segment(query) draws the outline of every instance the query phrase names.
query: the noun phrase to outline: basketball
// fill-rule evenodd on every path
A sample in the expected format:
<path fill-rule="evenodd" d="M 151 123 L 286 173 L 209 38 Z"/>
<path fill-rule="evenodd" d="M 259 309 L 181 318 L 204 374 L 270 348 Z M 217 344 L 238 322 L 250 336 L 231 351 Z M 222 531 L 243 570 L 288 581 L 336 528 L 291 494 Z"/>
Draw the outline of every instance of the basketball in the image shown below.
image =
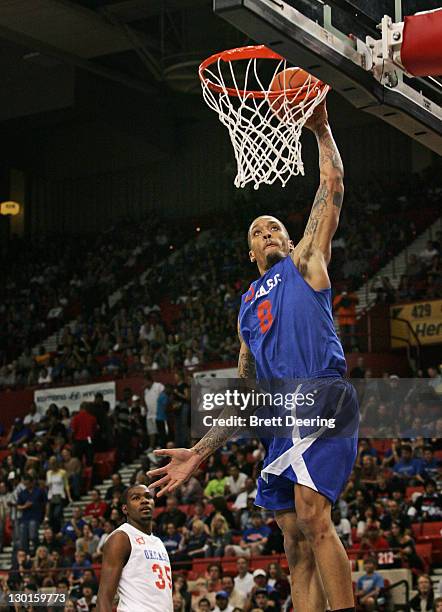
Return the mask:
<path fill-rule="evenodd" d="M 297 67 L 290 67 L 276 74 L 271 82 L 269 92 L 276 92 L 280 91 L 281 95 L 274 98 L 270 98 L 272 111 L 282 120 L 288 120 L 296 118 L 297 113 L 293 114 L 289 111 L 316 97 L 319 89 L 323 84 L 322 82 L 301 68 Z M 286 105 L 283 103 L 287 101 Z"/>

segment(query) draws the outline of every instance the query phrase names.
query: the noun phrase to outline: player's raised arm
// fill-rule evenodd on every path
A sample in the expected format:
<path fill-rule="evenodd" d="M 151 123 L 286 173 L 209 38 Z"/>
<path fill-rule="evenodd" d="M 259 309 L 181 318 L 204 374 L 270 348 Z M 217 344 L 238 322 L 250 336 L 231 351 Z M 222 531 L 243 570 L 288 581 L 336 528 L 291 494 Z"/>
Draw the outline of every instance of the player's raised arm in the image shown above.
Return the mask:
<path fill-rule="evenodd" d="M 311 118 L 307 122 L 305 126 L 315 134 L 318 144 L 319 150 L 320 184 L 316 194 L 305 230 L 304 237 L 301 242 L 306 246 L 310 246 L 313 250 L 317 250 L 323 255 L 326 266 L 329 262 L 331 257 L 331 242 L 337 228 L 344 194 L 344 173 L 342 160 L 338 149 L 333 137 L 329 123 L 325 103 L 317 108 Z"/>
<path fill-rule="evenodd" d="M 204 435 L 204 437 L 190 449 L 164 449 L 153 451 L 158 455 L 170 457 L 170 462 L 165 466 L 147 472 L 148 477 L 162 476 L 160 479 L 150 484 L 150 488 L 159 488 L 158 496 L 170 493 L 189 479 L 203 461 L 212 454 L 238 431 L 238 427 L 230 427 L 215 425 Z M 239 333 L 241 344 L 238 363 L 238 373 L 240 378 L 256 381 L 254 360 L 247 346 Z M 220 415 L 223 419 L 233 416 L 246 415 L 239 405 L 231 405 L 224 408 Z"/>
<path fill-rule="evenodd" d="M 121 532 L 117 532 L 110 537 L 105 544 L 103 550 L 103 556 L 99 590 L 97 600 L 96 612 L 112 612 L 113 606 L 113 601 L 116 593 L 123 568 L 129 558 L 131 551 L 131 545 L 127 535 Z"/>

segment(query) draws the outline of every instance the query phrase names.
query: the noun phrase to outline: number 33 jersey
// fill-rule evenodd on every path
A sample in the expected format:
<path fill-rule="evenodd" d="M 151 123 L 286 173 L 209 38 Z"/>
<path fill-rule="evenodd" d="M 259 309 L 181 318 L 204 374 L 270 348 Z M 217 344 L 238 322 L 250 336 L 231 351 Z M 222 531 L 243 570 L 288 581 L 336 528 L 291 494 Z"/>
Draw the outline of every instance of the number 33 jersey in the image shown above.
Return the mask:
<path fill-rule="evenodd" d="M 169 557 L 162 541 L 154 535 L 149 535 L 126 523 L 114 531 L 123 531 L 128 535 L 131 546 L 131 554 L 122 572 L 118 589 L 119 600 L 117 612 L 173 612 L 172 593 L 172 577 Z"/>
<path fill-rule="evenodd" d="M 262 277 L 252 283 L 248 291 L 242 296 L 239 317 L 239 328 L 242 337 L 255 359 L 257 376 L 258 381 L 285 380 L 334 376 L 342 376 L 346 370 L 345 358 L 342 347 L 335 330 L 332 313 L 331 296 L 331 289 L 316 291 L 306 282 L 289 256 L 272 266 Z"/>

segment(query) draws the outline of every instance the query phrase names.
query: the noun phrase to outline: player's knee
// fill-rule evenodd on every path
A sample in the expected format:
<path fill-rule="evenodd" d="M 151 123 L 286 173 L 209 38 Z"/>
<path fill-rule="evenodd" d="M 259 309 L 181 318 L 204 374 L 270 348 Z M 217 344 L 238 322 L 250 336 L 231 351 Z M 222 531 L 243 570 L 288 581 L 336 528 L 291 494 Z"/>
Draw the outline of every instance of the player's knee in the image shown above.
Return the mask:
<path fill-rule="evenodd" d="M 311 566 L 314 570 L 315 561 L 311 547 L 309 543 L 305 539 L 299 540 L 300 539 L 289 535 L 284 535 L 284 547 L 289 567 L 294 567 L 301 564 L 307 567 Z"/>
<path fill-rule="evenodd" d="M 321 542 L 325 538 L 329 536 L 332 530 L 331 518 L 322 512 L 318 512 L 313 506 L 307 506 L 297 513 L 298 519 L 297 524 L 310 546 L 315 546 Z"/>

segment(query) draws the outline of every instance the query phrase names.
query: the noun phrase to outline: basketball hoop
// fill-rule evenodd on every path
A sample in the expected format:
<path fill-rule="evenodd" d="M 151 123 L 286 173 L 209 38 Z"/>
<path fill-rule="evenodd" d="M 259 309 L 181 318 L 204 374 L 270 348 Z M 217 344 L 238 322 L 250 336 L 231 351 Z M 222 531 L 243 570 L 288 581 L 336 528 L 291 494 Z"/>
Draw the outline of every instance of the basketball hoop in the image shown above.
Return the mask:
<path fill-rule="evenodd" d="M 256 190 L 260 184 L 272 184 L 278 179 L 284 187 L 292 175 L 304 174 L 300 138 L 303 127 L 317 106 L 325 99 L 330 87 L 304 71 L 297 69 L 296 88 L 281 87 L 280 74 L 288 68 L 285 58 L 262 45 L 232 49 L 213 55 L 201 63 L 199 70 L 204 99 L 210 108 L 218 113 L 220 121 L 227 127 L 234 150 L 237 164 L 237 173 L 234 183 L 236 187 L 243 187 L 252 181 Z M 269 60 L 273 60 L 273 69 Z M 282 86 L 286 83 L 284 76 Z"/>

